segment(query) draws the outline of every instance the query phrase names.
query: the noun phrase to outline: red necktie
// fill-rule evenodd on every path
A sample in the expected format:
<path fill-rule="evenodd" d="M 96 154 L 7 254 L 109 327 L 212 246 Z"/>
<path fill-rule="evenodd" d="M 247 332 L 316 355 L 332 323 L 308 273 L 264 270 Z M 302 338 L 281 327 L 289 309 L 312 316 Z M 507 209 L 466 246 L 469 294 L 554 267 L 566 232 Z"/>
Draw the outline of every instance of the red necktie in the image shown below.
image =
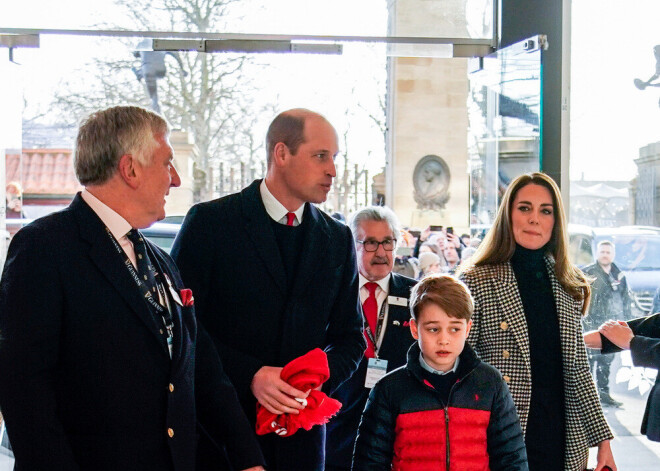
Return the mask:
<path fill-rule="evenodd" d="M 375 294 L 377 286 L 378 287 L 377 283 L 369 282 L 364 285 L 369 290 L 369 295 L 362 305 L 364 316 L 368 324 L 375 341 L 376 339 L 377 307 L 377 300 Z M 365 331 L 365 337 L 367 341 L 367 348 L 365 354 L 367 358 L 375 358 L 375 346 Z"/>
<path fill-rule="evenodd" d="M 289 212 L 286 214 L 287 220 L 287 226 L 293 226 L 296 216 L 295 213 L 291 212 Z"/>

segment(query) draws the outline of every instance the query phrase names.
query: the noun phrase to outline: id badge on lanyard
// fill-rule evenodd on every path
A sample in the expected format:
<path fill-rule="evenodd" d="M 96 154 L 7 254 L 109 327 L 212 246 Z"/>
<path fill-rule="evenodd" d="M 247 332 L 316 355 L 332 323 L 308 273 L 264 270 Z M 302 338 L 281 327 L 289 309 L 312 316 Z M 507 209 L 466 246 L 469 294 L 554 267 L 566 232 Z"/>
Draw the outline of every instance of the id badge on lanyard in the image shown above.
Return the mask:
<path fill-rule="evenodd" d="M 374 387 L 377 382 L 387 373 L 387 369 L 388 361 L 384 359 L 376 358 L 369 358 L 368 361 L 367 371 L 365 379 L 365 387 L 370 389 Z"/>

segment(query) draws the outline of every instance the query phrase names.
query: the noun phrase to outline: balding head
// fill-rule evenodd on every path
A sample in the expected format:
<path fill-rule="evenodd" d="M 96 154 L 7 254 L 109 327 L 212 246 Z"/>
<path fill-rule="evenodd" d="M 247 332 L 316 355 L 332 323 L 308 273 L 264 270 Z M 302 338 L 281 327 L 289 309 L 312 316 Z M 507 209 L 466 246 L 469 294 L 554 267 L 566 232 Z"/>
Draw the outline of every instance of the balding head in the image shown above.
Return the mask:
<path fill-rule="evenodd" d="M 272 122 L 269 127 L 266 138 L 267 156 L 267 163 L 269 168 L 272 163 L 272 158 L 274 149 L 277 143 L 281 142 L 285 144 L 292 155 L 296 155 L 299 145 L 305 142 L 305 121 L 308 119 L 319 119 L 329 124 L 329 122 L 320 114 L 304 108 L 297 108 L 280 113 Z"/>

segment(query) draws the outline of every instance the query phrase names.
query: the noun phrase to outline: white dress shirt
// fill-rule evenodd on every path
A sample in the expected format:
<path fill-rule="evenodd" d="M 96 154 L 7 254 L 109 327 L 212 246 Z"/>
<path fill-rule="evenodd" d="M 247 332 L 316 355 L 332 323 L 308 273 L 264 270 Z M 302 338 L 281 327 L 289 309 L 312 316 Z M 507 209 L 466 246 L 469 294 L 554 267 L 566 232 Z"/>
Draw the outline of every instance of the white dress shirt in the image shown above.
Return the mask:
<path fill-rule="evenodd" d="M 126 235 L 132 228 L 130 224 L 120 215 L 97 198 L 85 188 L 81 193 L 82 198 L 99 217 L 120 245 L 133 264 L 137 269 L 136 257 L 133 245 Z"/>
<path fill-rule="evenodd" d="M 287 219 L 286 215 L 289 211 L 282 205 L 268 189 L 264 178 L 260 185 L 260 192 L 264 206 L 268 215 L 275 221 L 281 224 L 287 225 Z M 297 226 L 302 223 L 302 219 L 305 205 L 303 203 L 297 210 L 293 211 L 296 217 L 293 223 L 293 226 Z"/>

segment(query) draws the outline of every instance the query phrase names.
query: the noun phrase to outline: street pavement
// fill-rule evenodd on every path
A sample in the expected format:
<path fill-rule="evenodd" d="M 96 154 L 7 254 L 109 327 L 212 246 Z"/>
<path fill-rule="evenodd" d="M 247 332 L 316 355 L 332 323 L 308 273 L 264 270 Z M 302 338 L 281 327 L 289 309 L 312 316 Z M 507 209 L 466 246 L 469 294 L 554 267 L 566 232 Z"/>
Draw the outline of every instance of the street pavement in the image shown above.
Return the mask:
<path fill-rule="evenodd" d="M 623 404 L 620 408 L 604 407 L 605 416 L 614 432 L 615 437 L 611 444 L 618 471 L 660 471 L 660 442 L 652 442 L 640 433 L 641 423 L 648 396 L 648 390 L 642 396 L 638 388 L 628 389 L 630 383 L 626 382 L 616 383 L 617 372 L 621 366 L 621 359 L 619 354 L 612 364 L 612 370 L 610 380 L 610 388 L 612 397 Z M 590 450 L 589 468 L 594 468 L 596 463 L 596 447 Z"/>

